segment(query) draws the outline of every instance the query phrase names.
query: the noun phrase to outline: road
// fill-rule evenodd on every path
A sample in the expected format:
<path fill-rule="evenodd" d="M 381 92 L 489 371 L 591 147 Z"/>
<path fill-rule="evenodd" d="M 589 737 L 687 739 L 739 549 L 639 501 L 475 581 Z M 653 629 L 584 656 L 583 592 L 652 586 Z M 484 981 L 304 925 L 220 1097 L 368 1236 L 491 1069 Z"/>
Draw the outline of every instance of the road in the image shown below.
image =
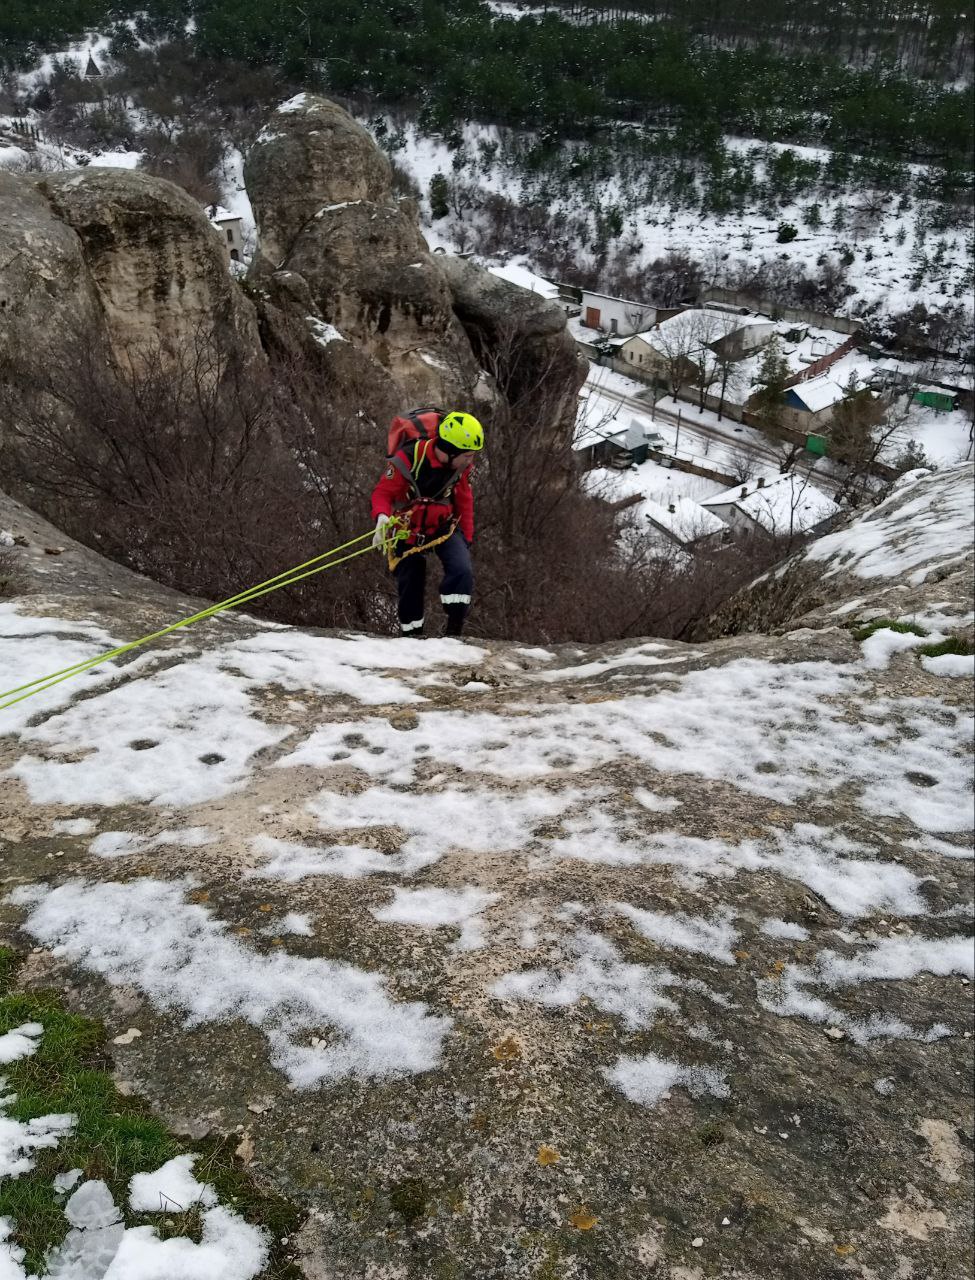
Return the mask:
<path fill-rule="evenodd" d="M 787 445 L 766 440 L 757 429 L 746 426 L 737 426 L 731 419 L 723 430 L 697 420 L 698 416 L 694 406 L 689 404 L 680 411 L 680 452 L 694 455 L 711 462 L 717 470 L 727 471 L 728 467 L 724 460 L 728 454 L 708 457 L 712 446 L 717 443 L 725 450 L 741 453 L 775 471 L 779 471 Z M 599 395 L 615 401 L 657 422 L 677 427 L 678 413 L 641 398 L 641 394 L 629 395 L 600 384 L 595 385 Z M 834 493 L 840 482 L 840 478 L 835 472 L 836 464 L 822 458 L 816 466 L 817 486 Z"/>

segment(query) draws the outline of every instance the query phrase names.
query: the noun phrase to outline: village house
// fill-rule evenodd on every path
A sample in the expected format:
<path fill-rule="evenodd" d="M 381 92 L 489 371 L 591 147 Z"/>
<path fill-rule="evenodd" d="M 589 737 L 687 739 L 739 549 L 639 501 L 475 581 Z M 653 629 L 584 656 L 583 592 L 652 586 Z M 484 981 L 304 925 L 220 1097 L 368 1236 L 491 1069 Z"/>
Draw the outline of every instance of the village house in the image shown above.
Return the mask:
<path fill-rule="evenodd" d="M 230 261 L 243 262 L 244 248 L 242 219 L 221 206 L 214 204 L 207 206 L 207 214 L 212 226 L 217 230 Z"/>
<path fill-rule="evenodd" d="M 641 510 L 652 528 L 671 542 L 684 548 L 702 545 L 717 544 L 728 539 L 730 531 L 727 523 L 693 499 L 675 493 L 666 505 L 647 499 L 643 502 Z"/>
<path fill-rule="evenodd" d="M 812 534 L 822 531 L 839 512 L 841 508 L 829 496 L 810 482 L 808 477 L 791 472 L 772 478 L 761 476 L 703 501 L 700 505 L 738 534 L 748 535 L 762 533 L 776 537 L 786 537 Z"/>
<path fill-rule="evenodd" d="M 558 289 L 563 300 L 574 304 L 578 309 L 578 326 L 583 332 L 576 335 L 585 341 L 585 330 L 589 330 L 591 339 L 601 336 L 616 337 L 626 337 L 650 328 L 662 319 L 678 313 L 682 307 L 661 308 L 652 303 L 624 299 L 561 283 Z"/>
<path fill-rule="evenodd" d="M 653 327 L 635 334 L 618 346 L 614 366 L 620 371 L 645 380 L 667 381 L 678 374 L 678 380 L 688 384 L 699 384 L 702 374 L 702 349 L 706 348 L 718 358 L 730 363 L 744 359 L 762 349 L 776 333 L 776 326 L 768 317 L 732 315 L 724 312 L 693 308 L 668 316 Z"/>
<path fill-rule="evenodd" d="M 831 423 L 836 406 L 843 401 L 854 377 L 861 388 L 867 386 L 874 373 L 873 365 L 866 362 L 851 365 L 846 364 L 813 378 L 798 382 L 786 389 L 784 396 L 783 425 L 808 434 L 822 435 Z"/>

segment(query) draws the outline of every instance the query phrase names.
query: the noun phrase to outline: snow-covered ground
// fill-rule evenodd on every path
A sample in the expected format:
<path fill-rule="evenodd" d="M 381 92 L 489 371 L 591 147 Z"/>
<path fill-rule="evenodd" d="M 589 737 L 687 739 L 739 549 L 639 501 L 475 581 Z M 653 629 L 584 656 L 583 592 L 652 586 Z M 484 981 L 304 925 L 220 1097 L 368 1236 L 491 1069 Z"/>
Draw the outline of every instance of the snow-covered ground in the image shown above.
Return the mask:
<path fill-rule="evenodd" d="M 895 420 L 899 423 L 887 444 L 885 456 L 894 458 L 900 455 L 908 443 L 913 440 L 922 446 L 928 461 L 939 467 L 948 466 L 973 457 L 973 415 L 971 410 L 939 410 L 913 403 L 905 407 L 902 399 L 895 408 Z"/>
<path fill-rule="evenodd" d="M 225 150 L 220 171 L 220 179 L 222 203 L 231 214 L 241 219 L 241 227 L 244 243 L 244 261 L 249 261 L 255 251 L 257 242 L 257 226 L 245 184 L 243 173 L 243 156 L 237 147 L 230 146 Z"/>
<path fill-rule="evenodd" d="M 49 139 L 40 126 L 35 112 L 24 118 L 0 115 L 0 169 L 56 171 L 89 166 L 136 169 L 142 157 L 142 151 L 117 148 L 107 150 L 82 148 Z M 21 141 L 15 129 L 17 121 L 40 129 L 40 138 L 27 143 Z"/>
<path fill-rule="evenodd" d="M 92 30 L 81 39 L 70 43 L 63 49 L 43 53 L 35 67 L 18 74 L 19 85 L 24 90 L 35 91 L 51 78 L 57 64 L 73 68 L 80 75 L 84 75 L 91 57 L 101 72 L 108 59 L 111 37 Z M 134 34 L 135 28 L 134 19 L 127 23 Z"/>
<path fill-rule="evenodd" d="M 111 1035 L 169 1111 L 213 1115 L 205 1055 L 220 1052 L 221 1098 L 247 1099 L 254 1079 L 275 1101 L 258 1143 L 263 1174 L 286 1185 L 290 1146 L 310 1185 L 316 1119 L 340 1112 L 365 1152 L 371 1187 L 467 1158 L 453 1127 L 462 1088 L 465 1125 L 511 1086 L 515 1149 L 567 1132 L 562 1150 L 605 1150 L 610 1173 L 586 1167 L 602 1206 L 645 1150 L 652 1178 L 659 1148 L 632 1139 L 650 1119 L 684 1143 L 703 1122 L 695 1100 L 718 1098 L 792 1138 L 760 1158 L 810 1213 L 809 1173 L 821 1169 L 820 1148 L 805 1156 L 814 1098 L 768 1094 L 768 1056 L 860 1090 L 892 1078 L 914 1117 L 931 1079 L 950 1090 L 970 1033 L 967 865 L 972 856 L 970 657 L 922 654 L 921 647 L 970 627 L 971 467 L 906 478 L 882 506 L 812 548 L 837 625 L 695 646 L 653 639 L 586 649 L 312 633 L 235 618 L 201 624 L 133 665 L 62 683 L 34 702 L 0 710 L 4 784 L 38 853 L 32 862 L 4 851 L 7 907 L 59 978 L 80 970 L 77 999 L 99 1001 Z M 92 1179 L 64 1184 L 66 1249 L 101 1249 L 118 1261 L 61 1273 L 73 1280 L 125 1280 L 147 1277 L 247 1280 L 259 1271 L 266 1241 L 229 1211 L 186 1157 L 140 1175 L 123 1193 L 132 1213 L 195 1200 L 205 1228 L 201 1242 L 162 1241 L 151 1222 L 123 1230 L 116 1201 Z M 0 666 L 13 686 L 108 646 L 139 614 L 119 597 L 61 595 L 89 554 L 73 545 L 46 570 L 44 592 L 0 605 Z M 184 1083 L 131 1033 L 141 1014 L 204 1081 L 203 1096 L 175 1097 Z M 49 1146 L 74 1120 L 42 1118 L 9 1159 L 30 1161 L 37 1139 Z M 509 1204 L 511 1162 L 481 1158 L 464 1196 L 478 1196 L 491 1170 Z M 881 628 L 861 643 L 844 626 L 877 616 L 915 621 L 926 637 Z M 572 1182 L 526 1192 L 562 1222 Z M 38 1031 L 27 1023 L 0 1040 L 0 1061 L 30 1050 Z M 246 1024 L 246 1054 L 213 1049 L 236 1024 Z M 24 1273 L 8 1229 L 0 1254 L 14 1280 Z M 837 1213 L 833 1167 L 823 1212 Z M 926 1068 L 897 1076 L 906 1054 Z"/>

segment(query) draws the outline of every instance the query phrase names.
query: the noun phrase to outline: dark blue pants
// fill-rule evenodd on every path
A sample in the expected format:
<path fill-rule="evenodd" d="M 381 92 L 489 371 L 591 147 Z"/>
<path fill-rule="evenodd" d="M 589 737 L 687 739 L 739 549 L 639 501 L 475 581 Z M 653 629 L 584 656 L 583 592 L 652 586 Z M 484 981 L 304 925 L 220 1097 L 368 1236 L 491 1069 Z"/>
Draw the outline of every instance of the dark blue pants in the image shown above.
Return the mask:
<path fill-rule="evenodd" d="M 431 549 L 441 561 L 444 572 L 440 590 L 441 603 L 447 618 L 446 635 L 460 635 L 470 606 L 474 579 L 469 547 L 459 530 L 455 530 L 450 539 Z M 419 552 L 408 556 L 399 563 L 394 571 L 398 589 L 398 613 L 401 632 L 406 635 L 421 634 L 424 622 L 424 605 L 428 552 Z"/>

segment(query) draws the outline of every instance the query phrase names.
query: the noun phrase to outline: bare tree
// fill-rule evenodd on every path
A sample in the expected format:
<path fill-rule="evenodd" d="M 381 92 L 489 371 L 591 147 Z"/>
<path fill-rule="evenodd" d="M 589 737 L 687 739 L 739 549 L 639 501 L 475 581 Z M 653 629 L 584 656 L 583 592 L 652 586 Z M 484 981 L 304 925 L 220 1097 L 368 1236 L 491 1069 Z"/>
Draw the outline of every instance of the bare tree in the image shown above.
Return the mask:
<path fill-rule="evenodd" d="M 829 430 L 831 455 L 846 465 L 846 471 L 836 495 L 837 500 L 857 507 L 872 493 L 882 488 L 877 482 L 877 464 L 903 429 L 909 413 L 910 397 L 899 409 L 886 403 L 867 388 L 860 387 L 854 374 L 847 385 L 843 400 L 835 407 Z"/>
<path fill-rule="evenodd" d="M 785 474 L 791 471 L 804 451 L 804 445 L 797 442 L 780 442 L 776 450 L 779 463 L 780 474 Z"/>
<path fill-rule="evenodd" d="M 678 398 L 682 389 L 700 377 L 699 355 L 701 344 L 699 321 L 700 312 L 689 310 L 667 319 L 649 333 L 647 340 L 654 350 L 673 397 Z"/>
<path fill-rule="evenodd" d="M 714 382 L 719 387 L 717 415 L 718 419 L 722 420 L 726 399 L 729 395 L 737 397 L 745 390 L 747 382 L 739 361 L 733 352 L 720 347 L 716 353 L 717 375 Z"/>
<path fill-rule="evenodd" d="M 816 461 L 790 471 L 768 486 L 769 492 L 763 496 L 756 496 L 755 501 L 762 505 L 763 517 L 762 522 L 769 536 L 777 540 L 784 554 L 790 554 L 798 541 L 804 539 L 817 521 L 803 514 L 804 507 L 811 501 L 815 509 L 818 497 L 811 483 L 816 466 Z M 824 502 L 823 509 L 828 509 Z"/>
<path fill-rule="evenodd" d="M 10 482 L 20 496 L 77 539 L 153 578 L 187 592 L 220 598 L 362 533 L 368 525 L 367 494 L 376 477 L 369 442 L 381 449 L 379 431 L 360 420 L 357 406 L 321 396 L 321 380 L 301 361 L 272 369 L 260 362 L 245 364 L 219 347 L 203 330 L 168 360 L 151 347 L 129 348 L 120 359 L 92 334 L 72 334 L 14 368 L 8 357 L 0 384 L 0 406 L 8 429 L 5 450 Z M 375 618 L 382 598 L 378 569 L 367 566 L 355 574 L 325 574 L 269 596 L 263 608 L 282 621 L 362 625 Z"/>
<path fill-rule="evenodd" d="M 745 484 L 756 475 L 756 462 L 754 456 L 743 448 L 737 448 L 731 455 L 731 471 L 738 483 Z"/>

